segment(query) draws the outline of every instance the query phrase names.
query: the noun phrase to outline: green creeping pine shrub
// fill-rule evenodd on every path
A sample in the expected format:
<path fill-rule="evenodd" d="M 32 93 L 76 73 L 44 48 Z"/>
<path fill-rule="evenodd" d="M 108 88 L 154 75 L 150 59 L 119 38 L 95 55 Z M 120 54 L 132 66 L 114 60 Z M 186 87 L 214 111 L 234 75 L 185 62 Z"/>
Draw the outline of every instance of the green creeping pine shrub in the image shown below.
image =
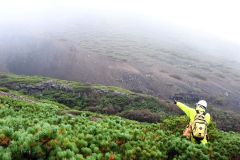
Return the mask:
<path fill-rule="evenodd" d="M 8 92 L 10 91 L 6 88 L 1 88 L 0 86 L 0 91 L 4 92 Z"/>
<path fill-rule="evenodd" d="M 202 145 L 194 144 L 179 136 L 180 131 L 187 121 L 186 117 L 170 117 L 160 124 L 146 124 L 128 120 L 115 116 L 106 116 L 88 112 L 78 112 L 78 114 L 72 114 L 53 103 L 49 101 L 34 104 L 30 104 L 26 102 L 14 100 L 7 98 L 0 97 L 0 160 L 7 160 L 37 159 L 42 160 L 46 159 L 53 160 L 147 160 L 157 160 L 178 159 L 182 160 L 189 159 L 201 159 L 205 160 L 212 159 L 230 159 L 234 160 L 240 158 L 240 135 L 232 132 L 228 133 L 219 131 L 212 126 L 210 134 L 213 137 L 207 145 Z"/>
<path fill-rule="evenodd" d="M 160 125 L 162 129 L 167 130 L 172 133 L 177 133 L 182 134 L 184 130 L 188 124 L 189 123 L 189 119 L 185 116 L 171 116 L 173 117 L 169 117 L 164 120 L 163 121 Z"/>

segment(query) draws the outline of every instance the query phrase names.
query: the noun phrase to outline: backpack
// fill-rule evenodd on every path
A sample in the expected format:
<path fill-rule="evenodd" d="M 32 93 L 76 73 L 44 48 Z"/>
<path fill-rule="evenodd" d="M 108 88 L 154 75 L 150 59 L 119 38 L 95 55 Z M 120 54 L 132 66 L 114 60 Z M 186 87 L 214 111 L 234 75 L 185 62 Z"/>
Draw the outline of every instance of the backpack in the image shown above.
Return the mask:
<path fill-rule="evenodd" d="M 195 139 L 199 140 L 203 140 L 207 134 L 207 123 L 205 119 L 206 112 L 205 114 L 205 112 L 203 113 L 199 113 L 197 110 L 197 113 L 191 126 L 192 126 L 192 135 Z"/>

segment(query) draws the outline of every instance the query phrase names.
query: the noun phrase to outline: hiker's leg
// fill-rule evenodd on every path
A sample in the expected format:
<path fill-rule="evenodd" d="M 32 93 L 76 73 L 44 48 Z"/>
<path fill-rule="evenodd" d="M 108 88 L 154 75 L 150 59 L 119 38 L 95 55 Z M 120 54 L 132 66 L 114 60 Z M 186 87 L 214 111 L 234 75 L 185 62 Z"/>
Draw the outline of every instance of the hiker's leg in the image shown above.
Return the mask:
<path fill-rule="evenodd" d="M 192 143 L 196 143 L 195 137 L 194 139 L 192 135 L 191 138 L 190 138 Z"/>
<path fill-rule="evenodd" d="M 189 124 L 184 131 L 183 134 L 184 138 L 185 136 L 189 141 L 191 137 L 191 126 Z"/>
<path fill-rule="evenodd" d="M 207 137 L 205 135 L 205 137 L 202 141 L 201 139 L 201 144 L 207 144 Z"/>

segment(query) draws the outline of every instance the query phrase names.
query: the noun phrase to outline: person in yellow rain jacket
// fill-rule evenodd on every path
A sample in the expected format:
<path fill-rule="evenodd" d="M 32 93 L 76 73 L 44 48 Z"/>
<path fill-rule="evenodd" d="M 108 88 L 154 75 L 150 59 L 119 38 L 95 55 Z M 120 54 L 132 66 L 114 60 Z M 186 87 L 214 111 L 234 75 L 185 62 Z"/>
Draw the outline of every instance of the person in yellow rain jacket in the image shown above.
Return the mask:
<path fill-rule="evenodd" d="M 201 100 L 197 103 L 196 104 L 196 108 L 194 109 L 189 107 L 182 103 L 175 100 L 174 99 L 174 103 L 189 117 L 190 121 L 190 122 L 183 135 L 187 137 L 189 139 L 194 143 L 198 143 L 205 144 L 207 143 L 208 136 L 207 138 L 207 127 L 211 122 L 211 118 L 209 113 L 206 113 L 207 106 L 207 102 L 205 100 Z"/>

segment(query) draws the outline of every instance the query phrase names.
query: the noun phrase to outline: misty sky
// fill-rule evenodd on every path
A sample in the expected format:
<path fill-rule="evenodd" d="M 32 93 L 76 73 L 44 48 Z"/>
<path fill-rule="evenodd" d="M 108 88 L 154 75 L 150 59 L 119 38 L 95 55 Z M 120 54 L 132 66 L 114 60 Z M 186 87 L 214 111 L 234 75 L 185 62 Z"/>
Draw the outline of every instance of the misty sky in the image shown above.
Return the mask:
<path fill-rule="evenodd" d="M 171 25 L 177 28 L 182 28 L 186 30 L 190 30 L 196 33 L 205 33 L 211 36 L 217 37 L 240 44 L 240 23 L 239 19 L 240 11 L 240 1 L 228 0 L 149 0 L 118 0 L 120 1 L 112 0 L 40 0 L 0 0 L 0 25 L 6 27 L 21 25 L 27 23 L 34 26 L 35 22 L 38 26 L 41 21 L 43 26 L 50 22 L 46 20 L 70 19 L 77 15 L 82 16 L 86 13 L 96 14 L 110 18 L 110 20 L 116 20 L 120 18 L 134 18 L 148 21 L 148 23 L 154 22 L 155 23 Z"/>

